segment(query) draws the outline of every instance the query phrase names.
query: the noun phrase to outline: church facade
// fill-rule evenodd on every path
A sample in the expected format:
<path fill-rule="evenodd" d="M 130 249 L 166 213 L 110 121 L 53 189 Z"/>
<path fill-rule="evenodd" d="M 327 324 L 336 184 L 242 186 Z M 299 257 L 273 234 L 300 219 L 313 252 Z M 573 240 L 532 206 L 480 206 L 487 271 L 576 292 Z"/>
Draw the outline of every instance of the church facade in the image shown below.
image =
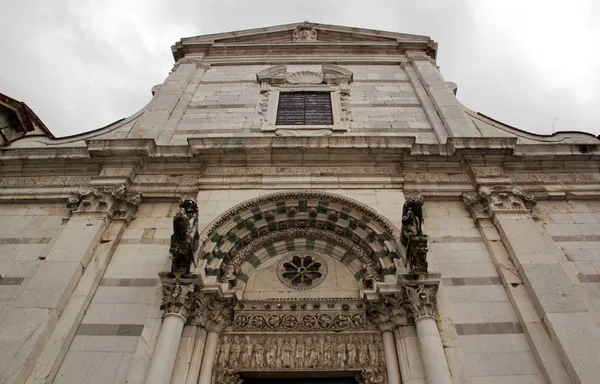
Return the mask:
<path fill-rule="evenodd" d="M 136 114 L 103 128 L 69 137 L 55 138 L 27 106 L 3 95 L 0 99 L 1 142 L 0 163 L 0 379 L 2 383 L 63 383 L 195 384 L 300 382 L 325 383 L 454 384 L 598 383 L 600 369 L 600 138 L 580 132 L 561 132 L 547 136 L 525 132 L 468 109 L 457 100 L 457 86 L 445 80 L 436 65 L 437 44 L 428 37 L 304 22 L 265 28 L 185 38 L 172 47 L 175 65 L 163 84 L 153 87 L 151 102 Z"/>

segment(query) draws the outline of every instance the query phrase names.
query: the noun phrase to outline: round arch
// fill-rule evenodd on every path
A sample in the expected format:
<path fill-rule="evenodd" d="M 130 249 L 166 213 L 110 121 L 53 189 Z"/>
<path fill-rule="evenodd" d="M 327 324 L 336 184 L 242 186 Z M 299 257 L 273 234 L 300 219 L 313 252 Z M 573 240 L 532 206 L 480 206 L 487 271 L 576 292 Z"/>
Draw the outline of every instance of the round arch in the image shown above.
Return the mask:
<path fill-rule="evenodd" d="M 381 281 L 384 276 L 396 273 L 393 260 L 400 256 L 400 232 L 393 223 L 370 207 L 356 200 L 328 192 L 299 190 L 273 193 L 243 202 L 227 210 L 214 220 L 201 232 L 198 259 L 206 260 L 205 271 L 206 276 L 216 276 L 217 280 L 230 286 L 243 285 L 252 271 L 267 259 L 279 253 L 295 249 L 297 244 L 304 244 L 319 241 L 329 244 L 325 248 L 331 251 L 331 255 L 344 263 L 367 288 L 375 281 Z"/>

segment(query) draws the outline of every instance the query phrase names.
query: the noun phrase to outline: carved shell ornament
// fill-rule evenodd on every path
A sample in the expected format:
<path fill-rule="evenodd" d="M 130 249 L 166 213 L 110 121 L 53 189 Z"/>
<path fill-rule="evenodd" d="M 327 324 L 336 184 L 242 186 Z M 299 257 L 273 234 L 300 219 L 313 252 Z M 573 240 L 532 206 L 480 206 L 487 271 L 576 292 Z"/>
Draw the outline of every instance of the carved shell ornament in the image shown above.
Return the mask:
<path fill-rule="evenodd" d="M 286 82 L 292 84 L 319 84 L 323 83 L 323 74 L 318 72 L 308 71 L 300 71 L 298 72 L 286 73 Z"/>

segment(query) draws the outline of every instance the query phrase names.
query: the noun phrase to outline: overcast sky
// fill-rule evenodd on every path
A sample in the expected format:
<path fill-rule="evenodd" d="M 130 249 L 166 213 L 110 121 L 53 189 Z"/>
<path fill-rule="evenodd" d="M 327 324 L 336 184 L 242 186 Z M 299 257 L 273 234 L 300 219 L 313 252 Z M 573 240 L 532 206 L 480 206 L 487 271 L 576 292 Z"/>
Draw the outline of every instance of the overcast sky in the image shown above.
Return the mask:
<path fill-rule="evenodd" d="M 547 134 L 563 130 L 577 130 L 600 134 L 600 0 L 492 0 L 330 1 L 320 0 L 283 1 L 228 1 L 106 0 L 20 1 L 0 0 L 3 18 L 0 27 L 0 91 L 29 105 L 57 137 L 95 129 L 132 114 L 149 102 L 153 85 L 163 82 L 173 64 L 170 46 L 183 37 L 304 21 L 359 27 L 430 36 L 439 43 L 438 64 L 446 80 L 457 82 L 459 99 L 468 107 L 505 123 L 528 131 Z"/>

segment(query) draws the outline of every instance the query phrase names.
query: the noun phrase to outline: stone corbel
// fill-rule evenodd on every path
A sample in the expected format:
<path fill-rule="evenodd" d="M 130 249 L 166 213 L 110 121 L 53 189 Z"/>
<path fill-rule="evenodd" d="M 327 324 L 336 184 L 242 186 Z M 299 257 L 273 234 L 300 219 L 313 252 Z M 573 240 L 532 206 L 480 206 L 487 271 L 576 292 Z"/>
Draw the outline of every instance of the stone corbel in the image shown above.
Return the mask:
<path fill-rule="evenodd" d="M 136 211 L 141 201 L 141 193 L 127 193 L 124 183 L 112 186 L 108 186 L 97 188 L 86 186 L 80 187 L 78 191 L 74 193 L 68 198 L 67 205 L 72 214 L 81 214 L 98 213 L 107 214 L 113 219 L 122 219 L 128 222 L 132 220 Z"/>
<path fill-rule="evenodd" d="M 437 305 L 436 296 L 438 285 L 434 284 L 429 285 L 423 284 L 417 285 L 405 285 L 404 290 L 406 297 L 405 303 L 407 311 L 414 320 L 416 320 L 422 317 L 430 317 L 434 318 L 437 310 Z"/>
<path fill-rule="evenodd" d="M 524 191 L 519 187 L 511 185 L 498 185 L 494 186 L 480 186 L 477 192 L 473 192 L 463 193 L 462 197 L 465 204 L 471 212 L 472 216 L 476 219 L 481 218 L 490 217 L 498 213 L 530 213 L 531 209 L 536 205 L 535 197 L 532 193 L 528 193 Z"/>

